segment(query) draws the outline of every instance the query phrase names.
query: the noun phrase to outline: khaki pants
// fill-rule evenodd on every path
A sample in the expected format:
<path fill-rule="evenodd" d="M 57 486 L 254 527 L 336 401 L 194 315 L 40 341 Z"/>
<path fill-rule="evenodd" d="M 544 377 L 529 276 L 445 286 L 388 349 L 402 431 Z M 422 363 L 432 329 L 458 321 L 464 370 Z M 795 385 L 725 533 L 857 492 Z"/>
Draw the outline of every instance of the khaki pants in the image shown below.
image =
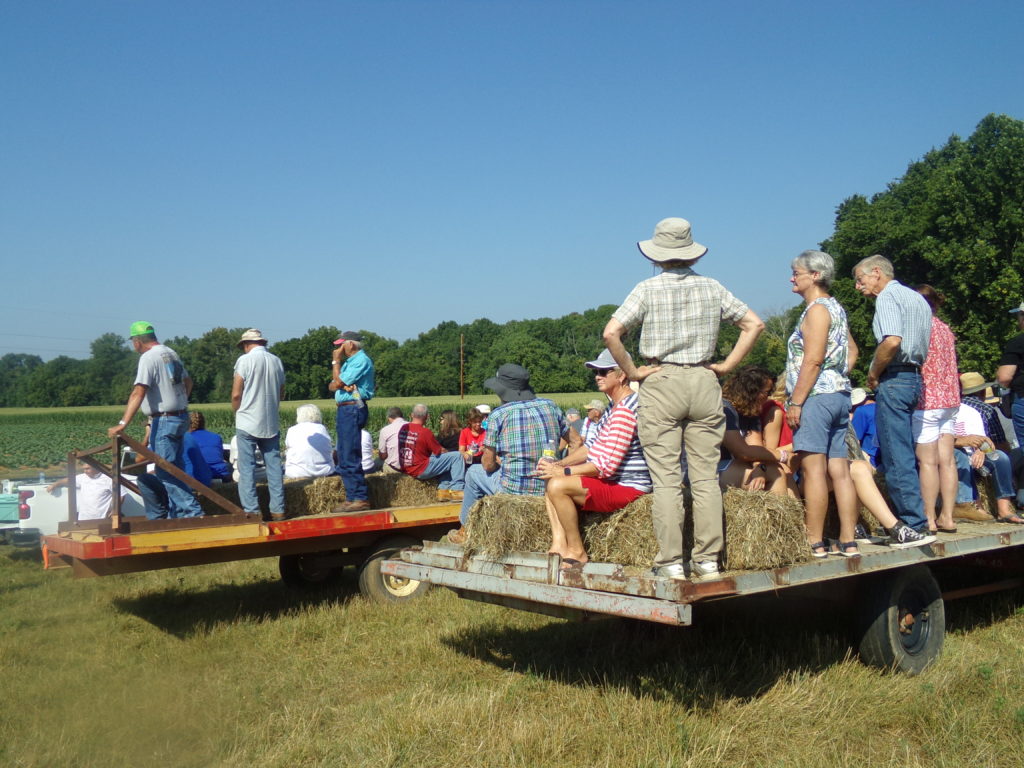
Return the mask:
<path fill-rule="evenodd" d="M 690 487 L 693 498 L 694 540 L 692 559 L 698 562 L 717 561 L 723 547 L 723 506 L 717 471 L 725 425 L 720 385 L 714 372 L 706 368 L 665 365 L 661 370 L 643 381 L 639 393 L 638 432 L 653 483 L 653 526 L 660 547 L 654 566 L 683 562 L 683 511 L 681 448 L 685 444 Z"/>

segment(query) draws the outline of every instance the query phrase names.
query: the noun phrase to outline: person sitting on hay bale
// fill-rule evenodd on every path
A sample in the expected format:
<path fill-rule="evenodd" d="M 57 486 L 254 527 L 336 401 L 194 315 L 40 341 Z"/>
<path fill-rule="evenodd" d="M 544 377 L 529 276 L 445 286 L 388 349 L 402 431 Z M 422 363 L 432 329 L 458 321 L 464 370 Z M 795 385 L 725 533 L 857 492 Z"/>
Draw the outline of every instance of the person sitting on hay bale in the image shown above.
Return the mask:
<path fill-rule="evenodd" d="M 546 480 L 545 501 L 552 531 L 552 540 L 549 553 L 561 555 L 563 569 L 581 566 L 589 560 L 579 530 L 579 511 L 609 513 L 623 508 L 638 497 L 651 491 L 651 480 L 637 433 L 636 409 L 638 397 L 630 387 L 628 379 L 607 350 L 603 350 L 596 360 L 584 364 L 594 371 L 598 389 L 610 399 L 612 406 L 601 419 L 596 438 L 589 445 L 582 445 L 560 461 L 542 460 L 537 464 L 537 475 Z"/>
<path fill-rule="evenodd" d="M 296 424 L 288 429 L 285 439 L 285 478 L 319 477 L 331 475 L 335 469 L 334 449 L 330 435 L 322 423 L 322 414 L 318 406 L 309 402 L 296 408 Z"/>
<path fill-rule="evenodd" d="M 722 446 L 722 462 L 719 467 L 719 481 L 722 487 L 735 487 L 747 490 L 767 490 L 778 495 L 789 495 L 794 498 L 798 497 L 788 462 L 792 455 L 790 451 L 781 447 L 773 450 L 765 446 L 761 417 L 762 408 L 774 386 L 773 377 L 764 369 L 754 366 L 744 366 L 722 384 L 723 406 L 726 418 L 726 432 Z"/>
<path fill-rule="evenodd" d="M 433 433 L 425 424 L 429 414 L 428 407 L 423 404 L 415 404 L 411 412 L 411 422 L 403 425 L 398 432 L 398 452 L 401 470 L 408 475 L 423 480 L 436 478 L 440 480 L 437 495 L 437 501 L 461 501 L 463 497 L 464 479 L 466 467 L 463 457 L 456 451 L 446 452 Z"/>
<path fill-rule="evenodd" d="M 465 543 L 465 528 L 473 505 L 481 498 L 498 493 L 541 496 L 545 488 L 544 481 L 536 475 L 535 467 L 547 446 L 556 447 L 566 428 L 562 411 L 552 400 L 537 397 L 530 385 L 530 373 L 520 365 L 510 363 L 501 366 L 494 377 L 487 379 L 484 385 L 497 393 L 502 402 L 488 417 L 485 442 L 480 465 L 469 466 L 465 478 L 465 489 L 460 517 L 462 528 L 451 531 L 447 537 L 453 544 Z"/>

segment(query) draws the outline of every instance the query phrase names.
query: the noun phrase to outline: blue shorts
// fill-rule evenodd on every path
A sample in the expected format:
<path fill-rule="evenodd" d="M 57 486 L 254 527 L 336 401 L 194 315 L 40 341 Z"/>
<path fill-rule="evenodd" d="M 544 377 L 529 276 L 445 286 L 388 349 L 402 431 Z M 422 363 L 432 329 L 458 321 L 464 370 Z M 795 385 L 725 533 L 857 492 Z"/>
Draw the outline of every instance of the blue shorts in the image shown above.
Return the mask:
<path fill-rule="evenodd" d="M 851 398 L 849 392 L 811 395 L 807 398 L 800 413 L 800 426 L 794 433 L 794 451 L 801 452 L 824 454 L 831 458 L 847 458 L 846 439 Z"/>

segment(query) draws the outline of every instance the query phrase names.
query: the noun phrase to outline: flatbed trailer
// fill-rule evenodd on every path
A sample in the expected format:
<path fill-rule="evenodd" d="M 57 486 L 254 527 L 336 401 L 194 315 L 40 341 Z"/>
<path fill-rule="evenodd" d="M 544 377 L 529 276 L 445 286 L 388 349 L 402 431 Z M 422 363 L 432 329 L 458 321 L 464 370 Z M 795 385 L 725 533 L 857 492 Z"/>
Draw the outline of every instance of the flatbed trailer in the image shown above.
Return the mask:
<path fill-rule="evenodd" d="M 358 567 L 360 591 L 371 599 L 394 602 L 416 597 L 430 585 L 380 573 L 380 563 L 402 548 L 420 544 L 429 539 L 438 538 L 458 522 L 460 504 L 446 503 L 414 507 L 396 507 L 349 514 L 329 514 L 298 517 L 279 522 L 265 522 L 256 515 L 225 515 L 167 520 L 151 520 L 124 517 L 116 528 L 110 520 L 63 523 L 59 532 L 41 539 L 46 568 L 71 567 L 75 577 L 91 577 L 266 557 L 279 557 L 279 571 L 285 584 L 298 588 L 322 585 L 337 578 L 347 564 Z"/>
<path fill-rule="evenodd" d="M 924 547 L 892 550 L 879 539 L 861 546 L 862 558 L 833 557 L 771 570 L 723 572 L 720 579 L 693 582 L 654 576 L 650 569 L 594 562 L 562 571 L 559 556 L 522 552 L 494 558 L 468 553 L 463 547 L 431 542 L 404 550 L 381 565 L 383 574 L 448 587 L 464 598 L 571 619 L 617 616 L 680 626 L 690 625 L 703 607 L 714 601 L 770 594 L 793 595 L 813 589 L 821 596 L 850 603 L 860 658 L 868 664 L 916 674 L 941 654 L 945 627 L 944 601 L 1024 586 L 1024 527 L 993 523 L 961 523 L 958 531 Z"/>

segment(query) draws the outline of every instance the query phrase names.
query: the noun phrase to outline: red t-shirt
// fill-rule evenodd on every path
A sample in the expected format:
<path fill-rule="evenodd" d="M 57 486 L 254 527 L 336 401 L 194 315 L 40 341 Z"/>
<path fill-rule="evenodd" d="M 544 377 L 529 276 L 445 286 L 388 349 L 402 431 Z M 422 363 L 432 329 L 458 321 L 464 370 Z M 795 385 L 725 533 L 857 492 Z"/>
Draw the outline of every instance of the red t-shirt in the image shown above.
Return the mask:
<path fill-rule="evenodd" d="M 782 412 L 782 423 L 779 442 L 779 446 L 785 446 L 793 444 L 793 434 L 791 429 L 788 424 L 786 412 L 783 406 L 775 400 L 769 399 L 763 404 L 760 415 L 760 420 L 762 429 L 762 433 L 768 422 L 770 421 L 772 409 L 776 407 Z"/>
<path fill-rule="evenodd" d="M 405 423 L 400 429 L 398 435 L 398 445 L 399 461 L 402 471 L 412 476 L 417 477 L 425 470 L 431 456 L 438 455 L 444 452 L 444 448 L 439 444 L 431 430 L 422 425 L 411 423 Z"/>
<path fill-rule="evenodd" d="M 459 451 L 471 450 L 473 457 L 473 463 L 480 463 L 483 444 L 486 436 L 486 430 L 481 430 L 478 435 L 474 435 L 470 427 L 464 427 L 460 434 L 459 441 Z"/>

